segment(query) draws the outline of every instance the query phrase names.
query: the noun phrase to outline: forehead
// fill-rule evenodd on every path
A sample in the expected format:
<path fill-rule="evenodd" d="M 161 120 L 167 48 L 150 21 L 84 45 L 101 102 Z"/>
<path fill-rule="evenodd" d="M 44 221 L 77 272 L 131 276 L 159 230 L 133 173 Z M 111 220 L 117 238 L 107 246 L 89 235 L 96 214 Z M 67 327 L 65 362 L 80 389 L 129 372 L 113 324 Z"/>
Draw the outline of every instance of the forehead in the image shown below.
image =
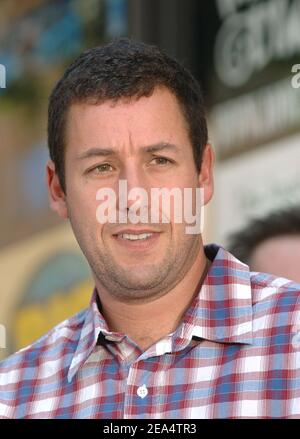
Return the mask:
<path fill-rule="evenodd" d="M 300 233 L 298 234 L 285 234 L 272 237 L 265 240 L 260 243 L 256 248 L 252 254 L 256 256 L 263 254 L 264 255 L 268 253 L 271 257 L 274 253 L 287 256 L 292 252 L 297 253 L 300 258 Z"/>
<path fill-rule="evenodd" d="M 189 143 L 188 128 L 187 123 L 177 99 L 166 87 L 155 88 L 152 95 L 148 97 L 121 99 L 117 101 L 108 101 L 98 104 L 91 104 L 87 102 L 72 104 L 67 115 L 66 134 L 66 146 L 76 150 L 88 147 L 94 147 L 98 146 L 120 148 L 130 145 L 135 148 L 142 146 L 164 142 L 179 144 Z"/>
<path fill-rule="evenodd" d="M 281 235 L 272 237 L 265 240 L 260 243 L 254 250 L 252 254 L 251 259 L 252 264 L 260 268 L 261 266 L 266 267 L 269 269 L 279 269 L 290 264 L 292 260 L 294 264 L 300 257 L 300 234 L 293 234 L 291 235 Z M 298 268 L 296 269 L 300 272 Z"/>
<path fill-rule="evenodd" d="M 255 271 L 260 271 L 272 273 L 285 277 L 290 277 L 290 279 L 300 281 L 300 272 L 298 263 L 300 256 L 300 234 L 296 234 L 294 235 L 282 235 L 270 238 L 267 239 L 259 244 L 253 252 L 251 258 L 251 268 Z"/>

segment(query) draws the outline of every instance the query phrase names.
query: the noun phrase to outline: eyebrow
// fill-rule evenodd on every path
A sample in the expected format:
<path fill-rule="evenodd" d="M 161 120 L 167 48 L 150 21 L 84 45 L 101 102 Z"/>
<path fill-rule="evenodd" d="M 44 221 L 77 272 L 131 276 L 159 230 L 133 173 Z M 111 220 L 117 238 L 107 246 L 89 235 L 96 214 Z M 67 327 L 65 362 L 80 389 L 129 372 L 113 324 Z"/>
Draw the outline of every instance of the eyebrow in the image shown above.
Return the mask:
<path fill-rule="evenodd" d="M 97 157 L 101 156 L 104 157 L 118 155 L 118 150 L 111 148 L 105 148 L 95 147 L 89 149 L 83 153 L 78 155 L 76 159 L 81 160 L 86 159 L 92 157 Z M 159 142 L 159 143 L 151 145 L 144 146 L 139 149 L 144 153 L 153 153 L 165 150 L 174 151 L 178 153 L 179 149 L 177 145 L 166 142 Z"/>

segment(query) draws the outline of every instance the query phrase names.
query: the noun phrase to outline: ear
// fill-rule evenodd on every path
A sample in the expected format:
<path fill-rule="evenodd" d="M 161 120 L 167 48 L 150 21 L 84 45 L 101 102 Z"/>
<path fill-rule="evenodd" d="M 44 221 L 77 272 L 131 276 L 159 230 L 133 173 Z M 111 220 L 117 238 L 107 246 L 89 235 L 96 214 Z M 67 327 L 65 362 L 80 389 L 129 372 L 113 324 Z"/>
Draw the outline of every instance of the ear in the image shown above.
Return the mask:
<path fill-rule="evenodd" d="M 58 175 L 57 175 L 55 170 L 55 166 L 52 160 L 48 160 L 46 167 L 46 181 L 48 190 L 49 198 L 49 202 L 51 209 L 57 213 L 61 218 L 68 219 L 68 214 L 66 202 L 66 196 L 61 186 Z"/>
<path fill-rule="evenodd" d="M 215 155 L 212 146 L 208 143 L 205 147 L 203 154 L 200 174 L 199 175 L 199 181 L 200 187 L 204 188 L 204 206 L 208 203 L 212 197 L 214 191 L 213 170 L 214 163 L 215 159 Z"/>

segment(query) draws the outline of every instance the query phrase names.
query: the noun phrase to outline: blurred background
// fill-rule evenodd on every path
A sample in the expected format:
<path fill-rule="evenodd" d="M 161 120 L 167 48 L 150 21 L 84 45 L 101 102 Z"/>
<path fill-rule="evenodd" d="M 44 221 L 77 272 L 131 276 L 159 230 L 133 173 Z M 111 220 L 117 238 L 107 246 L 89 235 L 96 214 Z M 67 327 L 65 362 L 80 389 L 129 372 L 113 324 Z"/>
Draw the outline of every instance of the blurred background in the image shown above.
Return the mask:
<path fill-rule="evenodd" d="M 280 208 L 296 205 L 300 202 L 300 92 L 291 69 L 300 62 L 300 0 L 23 0 L 0 0 L 0 295 L 0 322 L 1 328 L 0 359 L 33 341 L 57 323 L 88 305 L 93 286 L 89 269 L 75 241 L 68 223 L 59 219 L 49 210 L 44 171 L 48 156 L 46 135 L 47 101 L 50 91 L 68 64 L 84 49 L 102 44 L 121 35 L 158 45 L 189 68 L 201 83 L 204 93 L 211 139 L 217 155 L 214 199 L 205 212 L 205 242 L 216 242 L 226 247 L 229 234 L 246 225 L 249 220 Z"/>

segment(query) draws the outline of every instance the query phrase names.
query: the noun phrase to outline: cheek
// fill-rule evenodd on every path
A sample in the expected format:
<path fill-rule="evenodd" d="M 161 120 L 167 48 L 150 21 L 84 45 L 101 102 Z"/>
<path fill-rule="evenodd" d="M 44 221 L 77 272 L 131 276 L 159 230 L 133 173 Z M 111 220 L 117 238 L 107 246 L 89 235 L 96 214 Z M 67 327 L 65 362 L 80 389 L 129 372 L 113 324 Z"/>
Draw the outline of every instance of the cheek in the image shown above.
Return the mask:
<path fill-rule="evenodd" d="M 180 243 L 186 240 L 186 239 L 190 236 L 185 233 L 185 229 L 186 225 L 184 223 L 180 223 L 172 222 L 170 228 L 171 226 L 171 230 L 172 240 L 175 244 L 176 246 L 176 243 Z"/>
<path fill-rule="evenodd" d="M 193 182 L 187 182 L 185 186 L 180 187 L 180 199 L 177 199 L 177 203 L 174 207 L 174 211 L 180 213 L 183 223 L 188 222 L 189 224 L 193 218 L 195 221 L 195 216 L 200 214 L 201 210 L 201 206 L 205 203 L 203 197 L 204 193 L 203 189 L 199 187 Z"/>
<path fill-rule="evenodd" d="M 82 188 L 73 188 L 73 190 L 67 193 L 67 201 L 69 210 L 73 217 L 77 218 L 82 223 L 91 224 L 95 223 L 97 225 L 96 212 L 99 202 L 96 198 L 96 191 L 83 191 Z"/>

